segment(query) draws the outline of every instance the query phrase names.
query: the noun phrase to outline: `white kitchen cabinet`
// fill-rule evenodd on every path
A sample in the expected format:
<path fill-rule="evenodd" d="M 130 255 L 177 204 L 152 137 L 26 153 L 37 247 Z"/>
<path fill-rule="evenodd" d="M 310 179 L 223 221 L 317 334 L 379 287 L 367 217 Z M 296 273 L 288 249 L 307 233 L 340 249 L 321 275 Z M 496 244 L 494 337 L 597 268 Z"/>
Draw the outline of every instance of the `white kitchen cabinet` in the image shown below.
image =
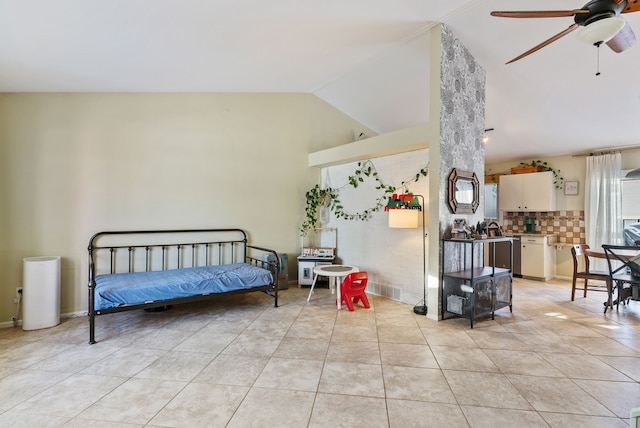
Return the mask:
<path fill-rule="evenodd" d="M 530 236 L 522 235 L 521 240 L 521 273 L 523 277 L 528 278 L 545 280 L 549 280 L 553 278 L 553 269 L 555 265 L 555 255 L 553 246 L 549 245 L 549 236 Z"/>
<path fill-rule="evenodd" d="M 499 209 L 503 211 L 523 211 L 534 212 L 555 211 L 556 205 L 556 190 L 554 184 L 553 171 L 542 172 L 525 174 L 514 174 L 501 176 L 499 187 Z"/>

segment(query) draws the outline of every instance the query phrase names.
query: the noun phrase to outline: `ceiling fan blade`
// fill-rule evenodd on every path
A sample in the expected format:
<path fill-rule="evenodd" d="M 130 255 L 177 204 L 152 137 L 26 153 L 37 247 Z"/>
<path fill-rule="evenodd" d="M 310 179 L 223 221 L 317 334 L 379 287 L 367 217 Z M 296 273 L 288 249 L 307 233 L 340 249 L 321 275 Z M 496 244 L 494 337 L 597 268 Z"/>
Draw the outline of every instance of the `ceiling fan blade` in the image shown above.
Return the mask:
<path fill-rule="evenodd" d="M 627 22 L 623 27 L 613 38 L 606 42 L 607 46 L 609 46 L 615 53 L 620 53 L 633 46 L 636 40 L 635 35 L 632 29 Z"/>
<path fill-rule="evenodd" d="M 522 54 L 506 63 L 509 64 L 519 60 L 535 52 L 557 40 L 573 31 L 579 27 L 579 24 L 574 23 L 566 29 L 548 39 L 531 49 Z"/>
<path fill-rule="evenodd" d="M 562 17 L 568 17 L 583 13 L 590 13 L 590 11 L 586 9 L 576 9 L 572 10 L 566 10 L 542 11 L 544 10 L 536 11 L 491 11 L 490 16 L 513 18 L 539 18 Z"/>

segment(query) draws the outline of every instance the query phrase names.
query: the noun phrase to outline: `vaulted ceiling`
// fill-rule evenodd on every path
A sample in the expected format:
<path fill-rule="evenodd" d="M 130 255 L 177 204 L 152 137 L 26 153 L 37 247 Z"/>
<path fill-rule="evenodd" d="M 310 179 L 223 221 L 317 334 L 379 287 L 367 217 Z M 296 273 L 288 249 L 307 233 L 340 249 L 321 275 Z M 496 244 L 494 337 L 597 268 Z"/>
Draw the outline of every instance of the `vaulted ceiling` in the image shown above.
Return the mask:
<path fill-rule="evenodd" d="M 317 94 L 379 133 L 424 122 L 425 66 L 429 53 L 423 37 L 438 22 L 448 25 L 486 71 L 486 128 L 495 128 L 486 147 L 487 162 L 544 157 L 640 144 L 640 80 L 636 76 L 640 66 L 640 45 L 618 54 L 603 46 L 599 51 L 600 75 L 596 77 L 598 50 L 578 40 L 576 31 L 520 61 L 505 66 L 505 62 L 573 24 L 573 18 L 514 19 L 490 17 L 490 10 L 580 9 L 583 5 L 580 0 L 347 0 L 271 0 L 109 0 L 0 0 L 0 92 L 305 92 Z M 640 36 L 640 12 L 622 15 Z M 356 80 L 361 87 L 360 93 L 347 91 Z"/>

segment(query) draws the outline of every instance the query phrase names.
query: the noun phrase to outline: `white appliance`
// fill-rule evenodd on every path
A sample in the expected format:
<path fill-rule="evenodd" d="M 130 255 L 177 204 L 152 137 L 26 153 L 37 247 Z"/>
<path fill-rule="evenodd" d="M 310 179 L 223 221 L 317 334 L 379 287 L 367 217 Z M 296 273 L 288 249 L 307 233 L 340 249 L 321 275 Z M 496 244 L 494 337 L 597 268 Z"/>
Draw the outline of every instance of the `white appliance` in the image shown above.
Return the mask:
<path fill-rule="evenodd" d="M 306 285 L 310 286 L 313 282 L 313 271 L 316 266 L 333 264 L 337 242 L 337 229 L 333 228 L 321 228 L 317 229 L 312 229 L 306 236 L 307 243 L 304 236 L 302 240 L 302 254 L 297 257 L 298 261 L 298 282 L 299 286 Z"/>
<path fill-rule="evenodd" d="M 313 279 L 313 270 L 315 266 L 322 265 L 329 265 L 333 264 L 334 256 L 327 257 L 299 256 L 298 259 L 298 285 L 312 285 Z"/>

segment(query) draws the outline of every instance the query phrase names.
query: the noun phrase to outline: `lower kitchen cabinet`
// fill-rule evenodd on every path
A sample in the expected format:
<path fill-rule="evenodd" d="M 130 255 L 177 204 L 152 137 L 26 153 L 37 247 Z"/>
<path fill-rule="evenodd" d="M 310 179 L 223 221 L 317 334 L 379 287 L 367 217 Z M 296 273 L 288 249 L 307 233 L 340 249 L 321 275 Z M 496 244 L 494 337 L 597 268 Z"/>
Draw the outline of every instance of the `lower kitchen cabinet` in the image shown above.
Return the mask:
<path fill-rule="evenodd" d="M 484 244 L 489 243 L 490 251 L 495 251 L 495 243 L 508 241 L 512 245 L 512 238 L 492 238 L 480 240 L 442 240 L 442 255 L 443 261 L 442 272 L 442 318 L 446 319 L 448 315 L 469 318 L 471 329 L 476 318 L 490 314 L 493 320 L 495 311 L 508 306 L 512 311 L 512 273 L 510 269 L 499 268 L 494 265 L 484 266 Z M 451 265 L 455 266 L 455 270 L 447 269 L 447 261 L 453 261 Z"/>
<path fill-rule="evenodd" d="M 521 272 L 523 277 L 544 280 L 549 280 L 553 278 L 553 268 L 555 264 L 555 260 L 553 248 L 550 244 L 548 236 L 529 236 L 523 235 L 521 239 Z"/>

